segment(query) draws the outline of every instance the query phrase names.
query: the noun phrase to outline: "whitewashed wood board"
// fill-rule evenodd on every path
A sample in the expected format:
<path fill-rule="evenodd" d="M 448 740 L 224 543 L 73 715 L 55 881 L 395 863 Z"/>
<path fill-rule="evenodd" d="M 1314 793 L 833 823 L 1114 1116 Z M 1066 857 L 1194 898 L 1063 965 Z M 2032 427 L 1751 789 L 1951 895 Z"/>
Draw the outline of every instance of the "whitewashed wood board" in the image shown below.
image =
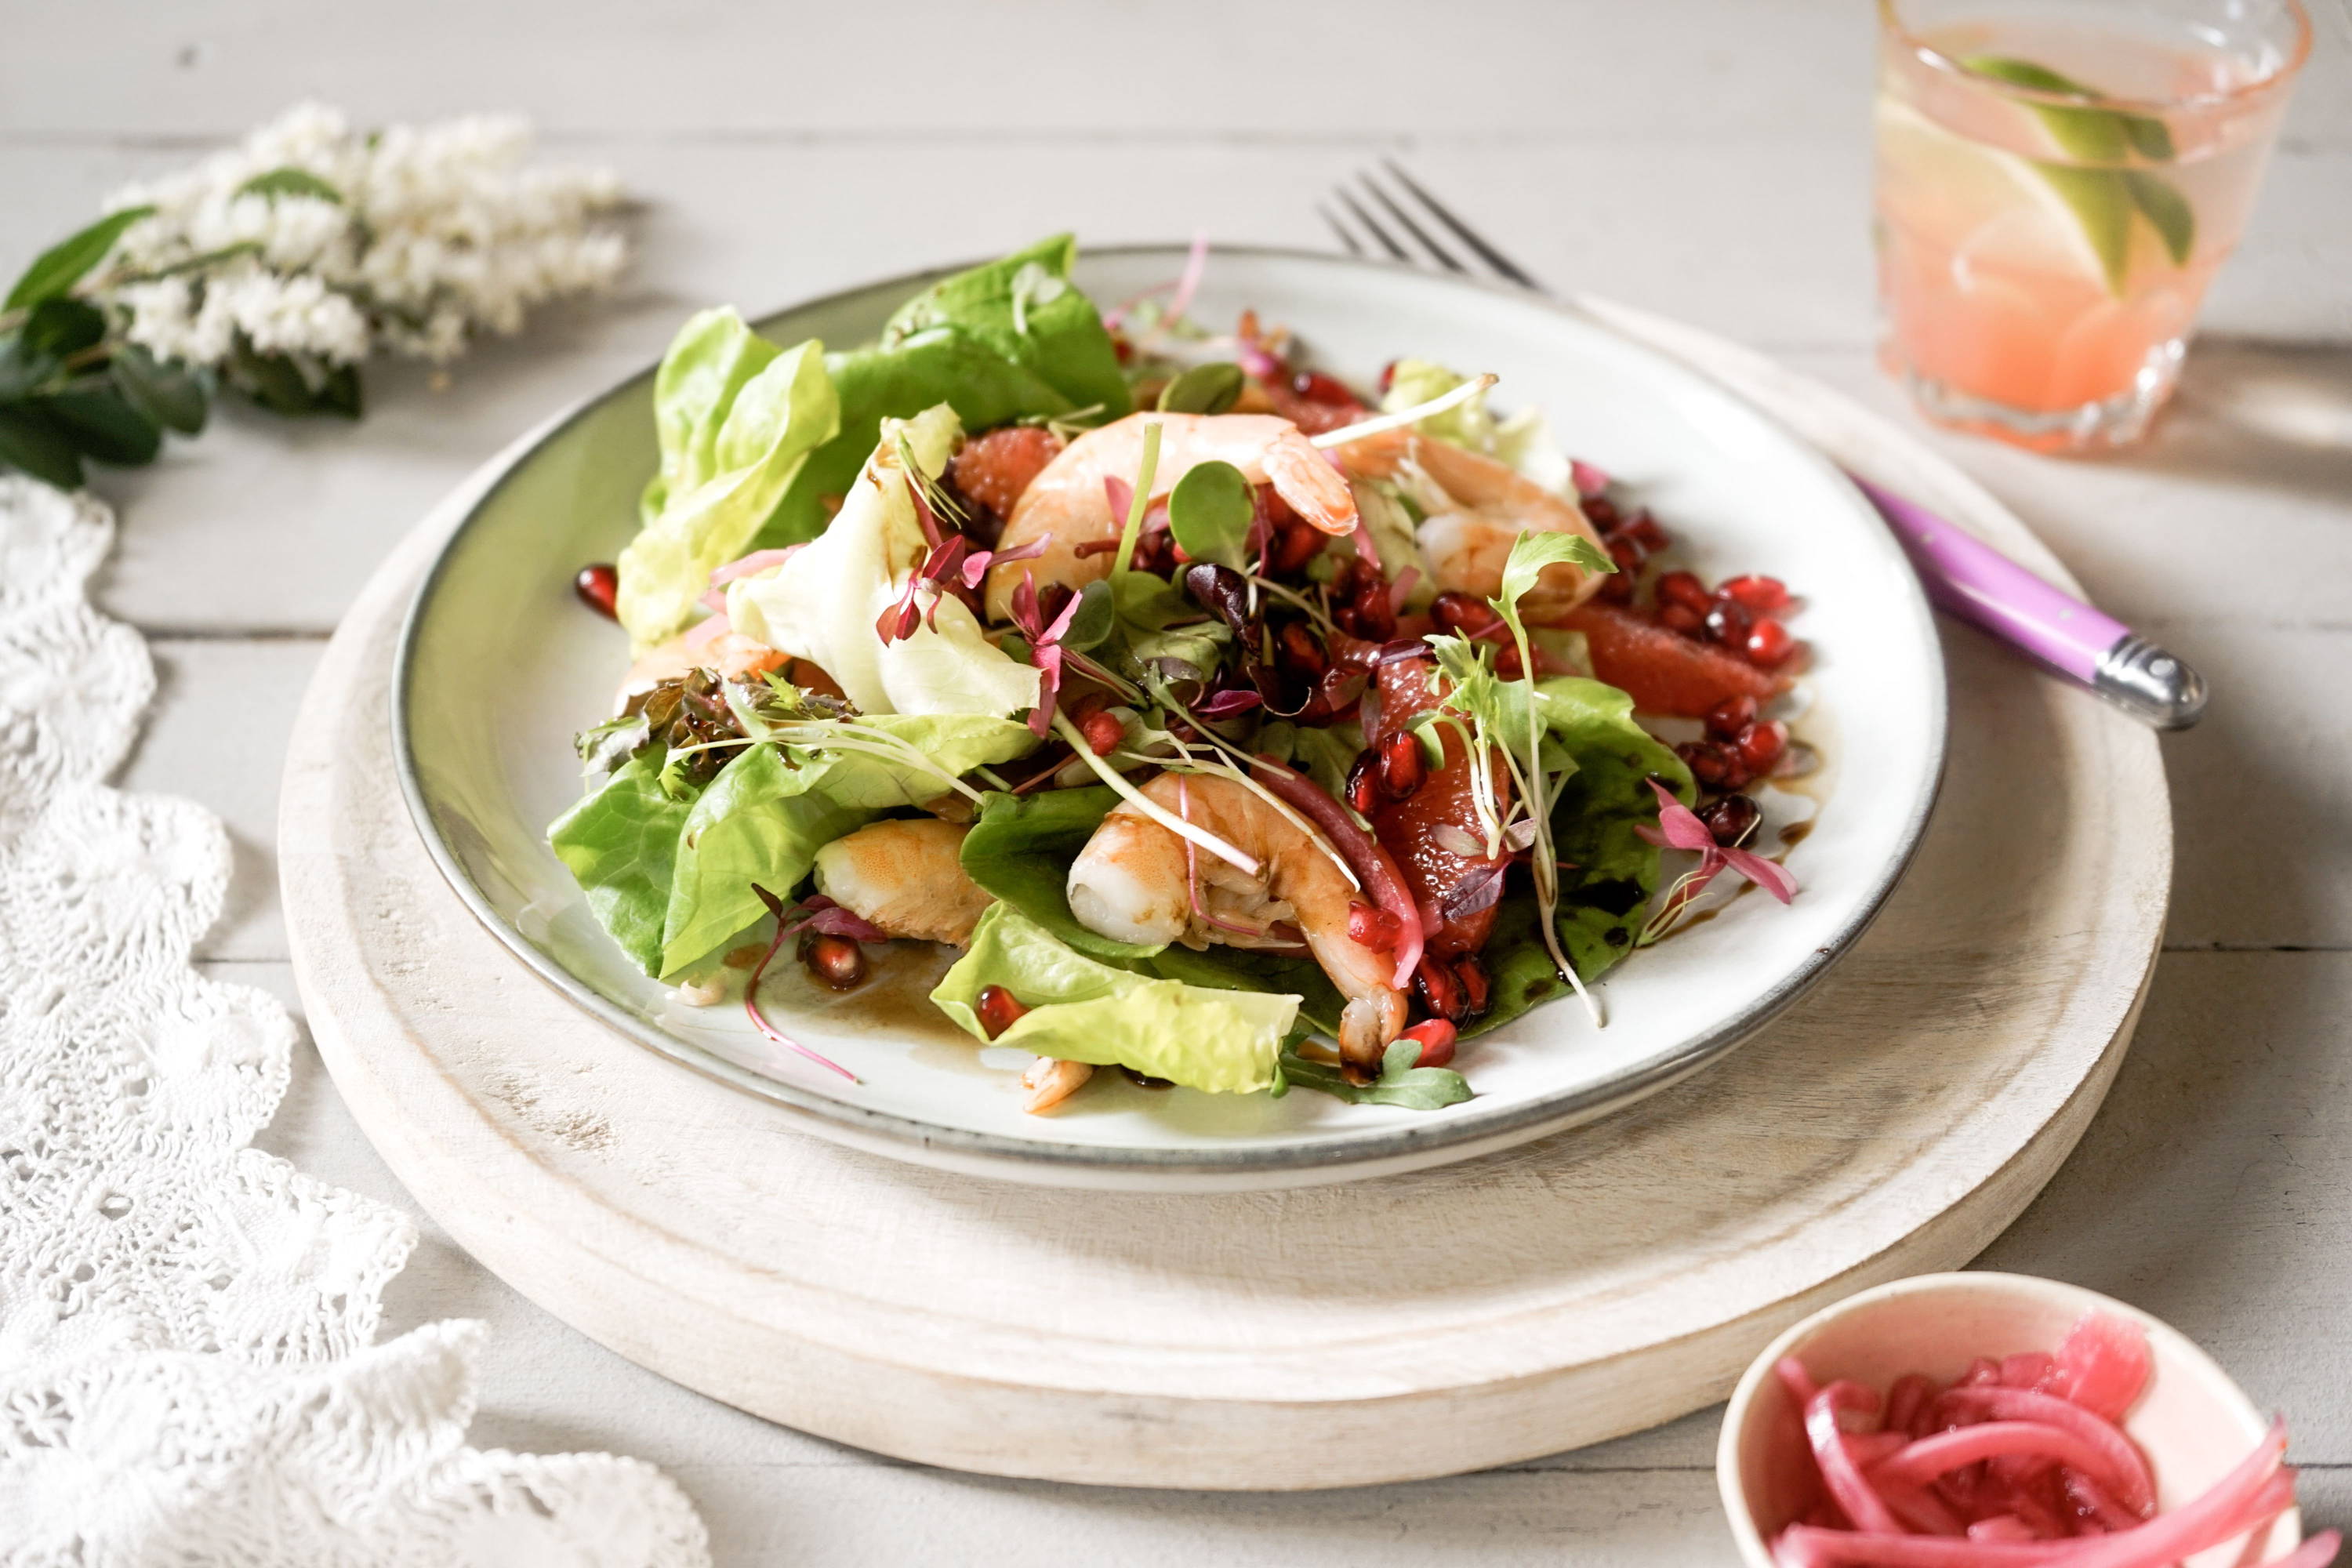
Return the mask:
<path fill-rule="evenodd" d="M 1965 632 L 1948 638 L 1955 743 L 1939 814 L 1917 864 L 1871 934 L 1815 994 L 1717 1069 L 1612 1120 L 1496 1157 L 1375 1184 L 1229 1196 L 1091 1194 L 1014 1186 L 906 1166 L 794 1133 L 783 1111 L 692 1074 L 603 1028 L 536 981 L 470 919 L 432 868 L 398 798 L 385 730 L 390 644 L 415 578 L 466 501 L 462 493 L 425 521 L 370 584 L 322 660 L 290 751 L 280 827 L 291 952 L 320 1048 L 364 1130 L 423 1205 L 494 1271 L 589 1335 L 665 1375 L 772 1419 L 893 1455 L 986 1472 L 1143 1486 L 1292 1489 L 1411 1479 L 1510 1462 L 1643 1427 L 1718 1398 L 1753 1351 L 1794 1317 L 1860 1286 L 1973 1257 L 2046 1183 L 2096 1108 L 2127 1043 L 2162 923 L 2170 863 L 2169 805 L 2152 736 Z M 1702 335 L 1617 311 L 1619 323 L 1738 384 L 1843 460 L 1921 498 L 2055 578 L 2064 574 L 2018 522 L 1943 461 L 1843 399 Z"/>

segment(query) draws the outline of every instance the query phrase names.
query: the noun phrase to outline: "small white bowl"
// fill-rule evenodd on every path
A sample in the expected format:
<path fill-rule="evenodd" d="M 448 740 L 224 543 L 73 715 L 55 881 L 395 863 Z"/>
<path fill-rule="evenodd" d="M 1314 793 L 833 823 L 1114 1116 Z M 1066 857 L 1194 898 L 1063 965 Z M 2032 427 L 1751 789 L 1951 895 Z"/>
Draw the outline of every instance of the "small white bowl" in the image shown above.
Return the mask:
<path fill-rule="evenodd" d="M 1849 1378 L 1883 1392 L 1901 1374 L 1916 1371 L 1948 1384 L 1962 1374 L 1975 1357 L 2055 1350 L 2074 1323 L 2094 1309 L 2138 1322 L 2147 1332 L 2152 1364 L 2148 1386 L 2122 1424 L 2150 1460 L 2162 1511 L 2200 1494 L 2245 1457 L 2267 1432 L 2268 1418 L 2205 1352 L 2178 1331 L 2138 1310 L 2087 1289 L 2039 1278 L 1989 1272 L 1958 1272 L 1909 1278 L 1864 1291 L 1812 1315 L 1784 1332 L 1751 1363 L 1729 1399 L 1717 1449 L 1717 1487 L 1743 1561 L 1752 1568 L 1773 1568 L 1769 1540 L 1794 1518 L 1809 1461 L 1799 1412 L 1772 1368 L 1794 1354 L 1818 1381 Z M 2300 1512 L 2291 1510 L 2273 1521 L 2254 1551 L 2245 1536 L 2189 1558 L 2187 1568 L 2223 1568 L 2272 1562 L 2301 1542 Z"/>

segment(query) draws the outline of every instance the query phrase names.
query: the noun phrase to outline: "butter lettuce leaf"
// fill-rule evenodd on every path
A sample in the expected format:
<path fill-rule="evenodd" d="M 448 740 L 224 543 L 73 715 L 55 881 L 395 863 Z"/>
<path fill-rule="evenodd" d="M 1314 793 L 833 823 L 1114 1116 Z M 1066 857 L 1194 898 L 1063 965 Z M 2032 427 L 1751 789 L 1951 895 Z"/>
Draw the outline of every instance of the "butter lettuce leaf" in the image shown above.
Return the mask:
<path fill-rule="evenodd" d="M 988 984 L 1003 985 L 1030 1010 L 992 1042 L 1098 1066 L 1119 1066 L 1208 1092 L 1243 1094 L 1274 1087 L 1282 1049 L 1296 1023 L 1298 997 L 1248 990 L 1218 989 L 1137 973 L 1079 953 L 1007 903 L 998 902 L 982 916 L 968 951 L 945 975 L 931 998 L 957 1024 L 982 1040 L 990 1039 L 976 1013 L 978 994 Z"/>
<path fill-rule="evenodd" d="M 677 845 L 693 804 L 691 797 L 675 798 L 661 786 L 664 749 L 657 744 L 643 749 L 549 827 L 549 843 L 583 890 L 592 912 L 618 945 L 649 974 L 660 971 L 665 922 Z"/>
<path fill-rule="evenodd" d="M 736 630 L 784 653 L 810 660 L 826 671 L 864 714 L 963 714 L 999 717 L 1029 711 L 1039 700 L 1040 673 L 989 643 L 970 607 L 952 596 L 924 604 L 924 620 L 909 637 L 884 644 L 875 623 L 901 595 L 927 550 L 899 447 L 929 477 L 941 473 L 961 431 L 953 408 L 941 404 L 887 429 L 830 527 L 782 565 L 732 582 L 727 590 L 726 609 Z"/>
<path fill-rule="evenodd" d="M 618 559 L 617 615 L 640 649 L 667 640 L 692 621 L 712 570 L 743 553 L 810 454 L 834 438 L 839 428 L 839 407 L 820 344 L 814 340 L 784 351 L 756 338 L 731 308 L 701 312 L 682 328 L 656 377 L 656 418 L 662 464 L 641 500 L 645 525 Z"/>
<path fill-rule="evenodd" d="M 1024 724 L 983 717 L 880 715 L 848 722 L 788 725 L 780 732 L 814 744 L 755 743 L 728 763 L 696 801 L 677 837 L 661 947 L 661 973 L 667 975 L 691 965 L 759 921 L 765 910 L 753 884 L 784 898 L 811 872 L 818 849 L 890 811 L 912 807 L 948 792 L 950 780 L 979 765 L 1012 761 L 1039 743 Z"/>
<path fill-rule="evenodd" d="M 1102 420 L 1130 413 L 1131 398 L 1110 341 L 1091 301 L 1066 280 L 1076 247 L 1065 234 L 932 285 L 894 314 L 877 345 L 830 355 L 826 363 L 841 405 L 840 434 L 817 451 L 790 485 L 759 532 L 755 547 L 775 547 L 815 538 L 826 530 L 828 499 L 847 496 L 887 418 L 908 418 L 940 403 L 950 406 L 968 429 L 987 429 L 1024 417 L 1067 415 L 1099 405 Z"/>

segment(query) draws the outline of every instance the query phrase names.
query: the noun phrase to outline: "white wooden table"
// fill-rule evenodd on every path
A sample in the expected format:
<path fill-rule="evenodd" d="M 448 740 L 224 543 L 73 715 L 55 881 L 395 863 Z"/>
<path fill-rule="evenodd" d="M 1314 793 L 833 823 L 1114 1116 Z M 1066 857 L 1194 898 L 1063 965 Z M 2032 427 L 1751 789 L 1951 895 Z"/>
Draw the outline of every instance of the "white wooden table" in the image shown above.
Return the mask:
<path fill-rule="evenodd" d="M 0 267 L 80 224 L 114 184 L 184 162 L 299 95 L 317 95 L 369 121 L 513 107 L 538 118 L 551 154 L 613 164 L 646 199 L 639 262 L 617 301 L 545 316 L 526 341 L 478 353 L 440 394 L 404 369 L 372 374 L 366 423 L 289 426 L 236 409 L 150 471 L 100 479 L 124 521 L 100 603 L 151 637 L 163 691 L 127 784 L 193 795 L 227 818 L 239 852 L 229 910 L 202 951 L 212 970 L 292 996 L 271 844 L 279 763 L 299 694 L 338 613 L 380 554 L 447 487 L 551 407 L 650 360 L 687 310 L 719 300 L 756 310 L 858 279 L 1074 226 L 1093 242 L 1184 236 L 1324 245 L 1310 203 L 1333 177 L 1393 152 L 1540 274 L 1727 332 L 1886 408 L 1899 402 L 1874 368 L 1866 211 L 1869 16 L 1853 0 L 1528 0 L 1509 5 L 1120 3 L 635 5 L 592 0 L 286 8 L 245 0 L 16 6 L 0 68 Z M 2074 1162 L 1985 1262 L 2075 1280 L 2135 1300 L 2202 1341 L 2261 1398 L 2291 1413 L 2309 1518 L 2352 1525 L 2352 16 L 2341 0 L 2314 0 L 2322 36 L 2242 253 L 2220 282 L 2178 406 L 2146 449 L 2121 460 L 2058 463 L 1958 439 L 1944 444 L 2050 540 L 2105 605 L 2197 662 L 2217 693 L 2202 728 L 2168 742 L 2179 863 L 2167 947 L 2132 1058 Z M 932 1473 L 767 1426 L 630 1366 L 528 1304 L 427 1227 L 425 1247 L 389 1292 L 387 1331 L 456 1314 L 493 1325 L 478 1444 L 629 1451 L 663 1466 L 696 1497 L 723 1563 L 1712 1563 L 1731 1561 L 1710 1474 L 1715 1415 L 1509 1470 L 1376 1490 L 1276 1497 L 1094 1491 Z M 266 1142 L 320 1177 L 404 1202 L 311 1059 Z"/>

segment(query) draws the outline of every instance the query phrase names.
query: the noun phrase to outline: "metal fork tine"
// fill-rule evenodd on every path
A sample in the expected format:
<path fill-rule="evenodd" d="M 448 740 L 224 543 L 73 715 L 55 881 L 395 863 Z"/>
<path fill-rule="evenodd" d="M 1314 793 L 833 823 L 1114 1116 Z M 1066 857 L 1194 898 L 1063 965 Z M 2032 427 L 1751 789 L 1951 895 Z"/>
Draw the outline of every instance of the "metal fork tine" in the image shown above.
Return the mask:
<path fill-rule="evenodd" d="M 1506 279 L 1533 290 L 1542 291 L 1539 282 L 1486 240 L 1412 177 L 1393 158 L 1381 160 L 1391 175 L 1419 201 L 1423 207 L 1492 268 Z"/>
<path fill-rule="evenodd" d="M 1366 254 L 1360 241 L 1331 212 L 1328 207 L 1318 203 L 1317 206 L 1318 213 L 1349 254 L 1360 257 Z"/>
<path fill-rule="evenodd" d="M 1334 195 L 1338 199 L 1393 260 L 1412 264 L 1412 258 L 1362 206 L 1345 186 L 1335 187 Z"/>
<path fill-rule="evenodd" d="M 1367 190 L 1429 253 L 1440 266 L 1452 272 L 1464 273 L 1467 270 L 1460 260 L 1440 244 L 1389 195 L 1387 192 L 1368 174 L 1360 177 Z"/>

